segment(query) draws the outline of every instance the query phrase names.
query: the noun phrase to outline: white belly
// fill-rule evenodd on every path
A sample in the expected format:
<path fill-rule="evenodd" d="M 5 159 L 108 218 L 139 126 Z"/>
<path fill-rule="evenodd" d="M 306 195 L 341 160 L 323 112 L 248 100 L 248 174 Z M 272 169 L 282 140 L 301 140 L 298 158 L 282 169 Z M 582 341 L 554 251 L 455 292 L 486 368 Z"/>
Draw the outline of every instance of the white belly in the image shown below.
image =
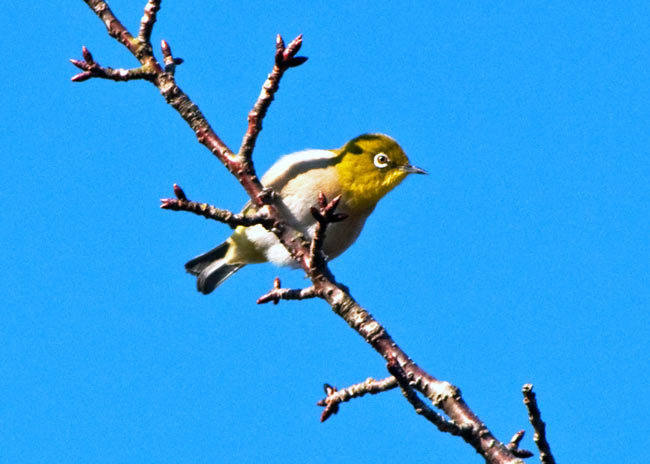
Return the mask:
<path fill-rule="evenodd" d="M 321 150 L 310 150 L 286 156 L 277 162 L 262 178 L 262 183 L 280 193 L 282 199 L 277 203 L 290 225 L 302 233 L 309 241 L 312 237 L 316 224 L 310 209 L 318 204 L 318 196 L 322 191 L 330 201 L 341 193 L 336 171 L 330 160 L 335 156 L 333 152 Z M 348 219 L 328 226 L 323 250 L 330 260 L 335 258 L 348 248 L 358 237 L 367 217 L 372 210 L 352 213 L 346 207 L 343 198 L 336 212 L 348 214 Z M 246 236 L 265 256 L 268 261 L 278 265 L 297 267 L 297 265 L 275 235 L 258 225 L 246 229 Z"/>
<path fill-rule="evenodd" d="M 338 256 L 350 246 L 358 237 L 363 227 L 367 216 L 364 217 L 348 218 L 341 222 L 329 225 L 326 231 L 326 237 L 323 248 L 326 257 L 330 260 Z M 268 231 L 261 226 L 257 225 L 246 229 L 247 238 L 256 245 L 256 248 L 262 252 L 268 261 L 280 266 L 298 267 L 298 265 L 291 257 L 289 253 L 274 234 Z M 307 228 L 302 227 L 298 229 L 310 241 L 316 226 L 314 220 Z"/>

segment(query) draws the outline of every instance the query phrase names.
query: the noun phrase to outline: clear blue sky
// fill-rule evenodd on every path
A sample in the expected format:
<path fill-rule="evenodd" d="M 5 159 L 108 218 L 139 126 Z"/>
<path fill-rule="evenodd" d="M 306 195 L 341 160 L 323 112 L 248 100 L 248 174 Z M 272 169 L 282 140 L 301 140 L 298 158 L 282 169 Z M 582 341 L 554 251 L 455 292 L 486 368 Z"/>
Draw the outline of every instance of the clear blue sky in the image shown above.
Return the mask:
<path fill-rule="evenodd" d="M 558 463 L 645 462 L 648 456 L 650 309 L 650 116 L 650 8 L 646 2 L 408 2 L 273 2 L 199 2 L 165 0 L 154 33 L 155 44 L 164 37 L 186 62 L 176 73 L 180 86 L 196 101 L 225 141 L 236 148 L 245 129 L 246 115 L 271 67 L 276 32 L 290 38 L 302 32 L 308 64 L 287 74 L 267 118 L 254 157 L 263 171 L 281 154 L 305 148 L 332 148 L 365 131 L 385 131 L 400 141 L 414 163 L 432 174 L 410 178 L 380 203 L 358 242 L 330 267 L 414 359 L 433 374 L 460 386 L 467 402 L 502 441 L 521 428 L 529 431 L 523 447 L 534 448 L 519 388 L 528 381 L 534 384 Z M 396 391 L 343 404 L 341 412 L 323 425 L 318 422 L 322 382 L 343 386 L 386 374 L 382 360 L 320 301 L 257 307 L 254 302 L 278 274 L 290 287 L 306 284 L 301 273 L 264 265 L 247 267 L 209 297 L 198 294 L 182 263 L 225 239 L 229 229 L 194 216 L 159 210 L 159 198 L 169 196 L 176 181 L 191 198 L 238 210 L 246 196 L 150 84 L 68 81 L 77 70 L 67 62 L 86 45 L 103 66 L 130 67 L 136 61 L 113 39 L 82 1 L 59 6 L 19 2 L 6 6 L 0 20 L 3 33 L 1 214 L 0 463 L 86 462 L 93 463 L 264 462 L 482 462 L 463 441 L 440 433 L 416 414 Z M 109 2 L 130 30 L 136 30 L 145 0 Z"/>

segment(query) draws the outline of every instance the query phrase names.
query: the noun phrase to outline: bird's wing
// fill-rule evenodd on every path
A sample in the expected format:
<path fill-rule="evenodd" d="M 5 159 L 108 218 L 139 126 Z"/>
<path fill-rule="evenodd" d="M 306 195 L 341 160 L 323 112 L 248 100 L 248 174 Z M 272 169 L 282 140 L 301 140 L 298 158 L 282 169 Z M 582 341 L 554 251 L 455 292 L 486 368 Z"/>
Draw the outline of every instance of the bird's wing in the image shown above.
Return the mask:
<path fill-rule="evenodd" d="M 272 165 L 262 178 L 261 182 L 265 187 L 269 187 L 280 192 L 289 181 L 310 170 L 315 169 L 324 168 L 332 165 L 338 153 L 328 150 L 324 150 L 310 149 L 286 155 Z"/>

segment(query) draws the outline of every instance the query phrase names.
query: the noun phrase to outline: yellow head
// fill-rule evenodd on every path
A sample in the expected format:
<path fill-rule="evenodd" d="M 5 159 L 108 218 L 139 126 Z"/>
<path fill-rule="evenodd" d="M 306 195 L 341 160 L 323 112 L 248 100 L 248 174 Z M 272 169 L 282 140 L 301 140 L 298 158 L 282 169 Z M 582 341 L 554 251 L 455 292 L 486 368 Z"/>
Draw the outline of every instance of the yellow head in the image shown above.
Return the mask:
<path fill-rule="evenodd" d="M 426 174 L 426 171 L 411 165 L 403 150 L 395 140 L 385 134 L 363 134 L 351 140 L 336 152 L 338 156 L 336 167 L 338 176 L 343 192 L 345 203 L 350 209 L 362 211 L 373 208 L 379 200 L 402 181 L 410 173 Z"/>

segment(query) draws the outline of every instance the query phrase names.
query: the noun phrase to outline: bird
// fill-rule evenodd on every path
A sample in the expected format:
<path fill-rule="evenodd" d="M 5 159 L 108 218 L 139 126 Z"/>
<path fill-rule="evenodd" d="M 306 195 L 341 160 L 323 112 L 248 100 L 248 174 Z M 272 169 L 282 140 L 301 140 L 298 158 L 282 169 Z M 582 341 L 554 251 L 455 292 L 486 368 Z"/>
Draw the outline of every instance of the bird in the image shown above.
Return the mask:
<path fill-rule="evenodd" d="M 403 181 L 410 174 L 427 174 L 425 170 L 412 165 L 400 145 L 390 136 L 379 133 L 367 133 L 355 137 L 338 149 L 311 149 L 288 154 L 276 161 L 262 177 L 261 182 L 264 187 L 278 194 L 276 204 L 289 224 L 310 240 L 317 224 L 310 207 L 318 204 L 319 193 L 328 198 L 341 197 L 336 211 L 347 216 L 345 220 L 329 225 L 322 250 L 328 261 L 337 257 L 355 242 L 368 218 L 381 198 Z M 247 264 L 269 262 L 281 266 L 298 267 L 296 263 L 275 235 L 259 224 L 247 227 L 238 226 L 227 240 L 215 248 L 188 261 L 184 266 L 187 272 L 197 277 L 197 289 L 204 294 L 209 294 L 231 276 Z M 250 215 L 257 213 L 256 206 L 248 202 L 241 214 Z"/>

